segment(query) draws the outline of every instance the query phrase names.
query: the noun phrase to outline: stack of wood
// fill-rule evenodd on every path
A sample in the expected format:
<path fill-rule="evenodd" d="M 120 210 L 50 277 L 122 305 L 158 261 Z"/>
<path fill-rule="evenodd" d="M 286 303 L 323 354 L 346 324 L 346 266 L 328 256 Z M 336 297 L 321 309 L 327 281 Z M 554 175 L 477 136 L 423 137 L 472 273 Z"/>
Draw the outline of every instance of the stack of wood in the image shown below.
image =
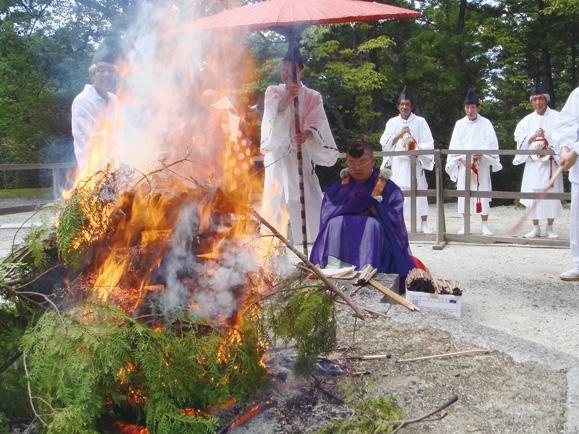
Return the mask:
<path fill-rule="evenodd" d="M 406 277 L 406 290 L 408 291 L 430 293 L 436 294 L 461 296 L 463 291 L 460 287 L 459 282 L 454 280 L 438 279 L 433 277 L 429 271 L 417 268 L 413 268 Z"/>

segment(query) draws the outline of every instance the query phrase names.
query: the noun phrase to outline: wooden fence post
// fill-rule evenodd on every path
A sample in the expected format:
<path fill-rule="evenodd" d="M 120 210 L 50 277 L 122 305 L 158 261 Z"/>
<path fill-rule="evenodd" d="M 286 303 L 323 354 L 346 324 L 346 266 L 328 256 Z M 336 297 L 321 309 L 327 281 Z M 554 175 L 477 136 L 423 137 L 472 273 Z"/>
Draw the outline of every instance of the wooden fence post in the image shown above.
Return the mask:
<path fill-rule="evenodd" d="M 437 218 L 436 241 L 432 249 L 441 250 L 446 244 L 446 240 L 445 236 L 446 230 L 444 204 L 444 185 L 443 181 L 441 152 L 438 149 L 434 151 L 435 167 L 436 191 L 436 202 Z"/>

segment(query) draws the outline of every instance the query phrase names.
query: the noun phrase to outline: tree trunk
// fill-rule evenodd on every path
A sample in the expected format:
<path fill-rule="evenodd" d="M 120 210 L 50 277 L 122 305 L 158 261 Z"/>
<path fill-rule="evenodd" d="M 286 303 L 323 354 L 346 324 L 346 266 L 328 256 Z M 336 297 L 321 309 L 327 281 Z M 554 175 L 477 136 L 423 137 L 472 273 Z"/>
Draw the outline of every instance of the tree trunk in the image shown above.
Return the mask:
<path fill-rule="evenodd" d="M 459 13 L 457 23 L 457 34 L 462 34 L 465 26 L 465 21 L 467 4 L 467 0 L 461 0 L 460 2 L 459 9 Z"/>
<path fill-rule="evenodd" d="M 556 103 L 556 98 L 553 80 L 552 69 L 553 71 L 550 47 L 546 38 L 543 38 L 541 45 L 541 53 L 544 75 L 544 84 L 548 91 L 551 97 L 551 103 L 554 107 Z M 540 33 L 543 34 L 546 32 L 546 27 L 544 21 L 544 17 L 543 12 L 545 8 L 545 4 L 543 0 L 538 0 L 538 20 Z"/>
<path fill-rule="evenodd" d="M 457 60 L 458 68 L 464 80 L 468 80 L 467 74 L 467 70 L 464 58 L 463 51 L 463 43 L 461 38 L 457 44 L 455 48 L 455 53 Z M 463 35 L 465 24 L 466 18 L 467 0 L 460 0 L 459 13 L 456 28 L 457 36 Z"/>

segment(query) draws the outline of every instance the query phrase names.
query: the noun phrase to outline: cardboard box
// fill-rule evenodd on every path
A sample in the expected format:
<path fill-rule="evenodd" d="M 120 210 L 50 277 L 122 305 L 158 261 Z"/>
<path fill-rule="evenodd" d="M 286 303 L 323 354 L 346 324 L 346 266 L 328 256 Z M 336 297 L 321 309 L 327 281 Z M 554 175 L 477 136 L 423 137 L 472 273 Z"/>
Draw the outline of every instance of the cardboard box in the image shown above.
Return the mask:
<path fill-rule="evenodd" d="M 438 311 L 455 317 L 460 318 L 461 312 L 462 296 L 446 295 L 442 295 L 430 293 L 406 291 L 406 299 L 422 310 L 429 311 Z"/>

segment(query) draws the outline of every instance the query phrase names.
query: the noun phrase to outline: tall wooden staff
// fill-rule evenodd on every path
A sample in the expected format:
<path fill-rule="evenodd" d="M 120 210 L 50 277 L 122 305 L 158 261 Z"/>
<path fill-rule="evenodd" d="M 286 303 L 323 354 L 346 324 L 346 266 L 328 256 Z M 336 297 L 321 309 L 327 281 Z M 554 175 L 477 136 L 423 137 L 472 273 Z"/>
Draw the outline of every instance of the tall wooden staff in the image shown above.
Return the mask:
<path fill-rule="evenodd" d="M 298 176 L 299 180 L 300 206 L 302 237 L 302 246 L 304 255 L 308 256 L 307 226 L 306 221 L 305 194 L 303 170 L 303 160 L 302 147 L 300 143 L 297 143 Z M 297 69 L 300 57 L 299 48 L 299 31 L 291 32 L 288 35 L 289 46 L 288 51 L 289 56 L 292 61 L 292 77 L 293 83 L 297 83 L 298 79 Z M 294 118 L 295 134 L 299 134 L 301 131 L 300 125 L 299 104 L 298 96 L 295 96 L 293 100 L 294 112 Z"/>

